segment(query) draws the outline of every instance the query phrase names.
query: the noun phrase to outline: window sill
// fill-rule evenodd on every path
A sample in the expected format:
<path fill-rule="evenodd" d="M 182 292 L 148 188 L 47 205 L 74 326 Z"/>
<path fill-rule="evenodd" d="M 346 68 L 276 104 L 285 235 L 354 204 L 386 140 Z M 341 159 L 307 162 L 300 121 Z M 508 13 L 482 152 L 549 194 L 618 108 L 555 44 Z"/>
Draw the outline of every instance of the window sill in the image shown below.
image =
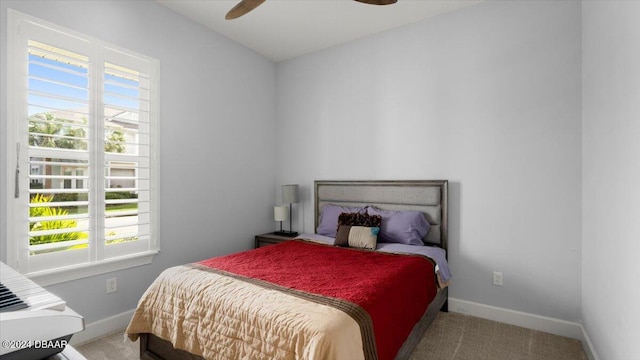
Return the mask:
<path fill-rule="evenodd" d="M 125 269 L 148 264 L 152 262 L 154 256 L 160 252 L 158 249 L 145 252 L 97 262 L 71 266 L 62 268 L 26 274 L 27 277 L 41 286 L 46 286 L 65 282 L 102 274 Z"/>

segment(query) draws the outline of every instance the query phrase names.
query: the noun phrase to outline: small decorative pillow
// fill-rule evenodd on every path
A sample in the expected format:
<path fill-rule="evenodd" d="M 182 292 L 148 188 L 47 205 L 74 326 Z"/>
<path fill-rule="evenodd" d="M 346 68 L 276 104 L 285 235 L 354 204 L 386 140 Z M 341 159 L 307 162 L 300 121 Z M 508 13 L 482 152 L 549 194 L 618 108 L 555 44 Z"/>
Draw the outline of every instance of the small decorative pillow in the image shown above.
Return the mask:
<path fill-rule="evenodd" d="M 370 215 L 377 215 L 382 217 L 382 221 L 381 230 L 379 236 L 379 241 L 387 243 L 398 243 L 410 245 L 424 245 L 423 240 L 427 234 L 430 228 L 430 224 L 423 213 L 418 211 L 387 211 L 371 207 L 367 207 L 367 213 Z"/>
<path fill-rule="evenodd" d="M 352 226 L 350 225 L 340 225 L 337 230 L 337 233 L 335 241 L 335 245 L 347 247 L 369 249 L 375 249 L 377 242 L 377 234 L 381 231 L 379 227 Z"/>
<path fill-rule="evenodd" d="M 342 212 L 338 217 L 338 226 L 343 225 L 361 226 L 372 227 L 380 227 L 382 223 L 382 217 L 378 215 L 371 215 L 366 213 L 354 212 Z"/>
<path fill-rule="evenodd" d="M 315 233 L 331 237 L 336 237 L 336 231 L 338 224 L 338 219 L 340 214 L 344 212 L 355 213 L 361 213 L 363 214 L 367 212 L 364 208 L 354 207 L 344 207 L 332 204 L 325 204 L 322 208 L 318 227 Z"/>
<path fill-rule="evenodd" d="M 382 221 L 382 217 L 375 215 L 369 215 L 365 213 L 341 213 L 338 218 L 338 227 L 336 236 L 335 245 L 340 246 L 344 246 L 360 248 L 375 249 L 377 242 L 377 236 L 379 232 Z"/>

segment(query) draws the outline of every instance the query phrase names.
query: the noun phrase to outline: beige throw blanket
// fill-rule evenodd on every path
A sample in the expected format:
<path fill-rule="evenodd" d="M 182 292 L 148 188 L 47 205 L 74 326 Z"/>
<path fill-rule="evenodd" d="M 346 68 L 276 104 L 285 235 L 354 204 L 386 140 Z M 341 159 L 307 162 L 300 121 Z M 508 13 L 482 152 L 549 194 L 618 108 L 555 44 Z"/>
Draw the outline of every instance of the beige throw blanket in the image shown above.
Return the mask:
<path fill-rule="evenodd" d="M 333 307 L 316 303 L 276 290 L 269 289 L 214 272 L 200 270 L 191 266 L 177 266 L 164 271 L 144 294 L 126 331 L 130 340 L 136 340 L 139 333 L 151 333 L 172 343 L 174 347 L 208 359 L 364 359 L 362 337 L 358 323 L 348 314 Z"/>

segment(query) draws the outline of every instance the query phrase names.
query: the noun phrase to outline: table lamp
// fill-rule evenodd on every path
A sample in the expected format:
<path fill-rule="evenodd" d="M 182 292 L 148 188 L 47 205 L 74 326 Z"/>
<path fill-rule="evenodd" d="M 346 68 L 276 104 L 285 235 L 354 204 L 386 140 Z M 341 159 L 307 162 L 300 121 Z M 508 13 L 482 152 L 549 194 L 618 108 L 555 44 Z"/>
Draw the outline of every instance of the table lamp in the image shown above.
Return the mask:
<path fill-rule="evenodd" d="M 288 231 L 283 231 L 277 232 L 277 235 L 292 237 L 298 236 L 297 232 L 292 231 L 292 204 L 298 202 L 298 184 L 293 184 L 291 185 L 282 185 L 282 204 L 289 204 L 289 215 L 290 227 Z"/>

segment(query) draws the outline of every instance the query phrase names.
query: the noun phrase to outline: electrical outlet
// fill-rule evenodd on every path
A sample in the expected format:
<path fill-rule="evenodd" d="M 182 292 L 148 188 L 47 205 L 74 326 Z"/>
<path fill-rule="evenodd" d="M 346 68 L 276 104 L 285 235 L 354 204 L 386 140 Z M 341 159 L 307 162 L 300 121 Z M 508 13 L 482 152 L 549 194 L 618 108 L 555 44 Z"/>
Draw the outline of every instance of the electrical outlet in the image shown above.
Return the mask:
<path fill-rule="evenodd" d="M 107 282 L 106 287 L 107 293 L 112 293 L 117 291 L 117 278 L 109 278 L 111 279 L 107 279 Z"/>
<path fill-rule="evenodd" d="M 499 286 L 503 286 L 503 273 L 501 272 L 495 272 L 494 270 L 493 275 L 493 284 Z"/>

